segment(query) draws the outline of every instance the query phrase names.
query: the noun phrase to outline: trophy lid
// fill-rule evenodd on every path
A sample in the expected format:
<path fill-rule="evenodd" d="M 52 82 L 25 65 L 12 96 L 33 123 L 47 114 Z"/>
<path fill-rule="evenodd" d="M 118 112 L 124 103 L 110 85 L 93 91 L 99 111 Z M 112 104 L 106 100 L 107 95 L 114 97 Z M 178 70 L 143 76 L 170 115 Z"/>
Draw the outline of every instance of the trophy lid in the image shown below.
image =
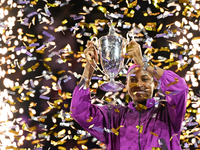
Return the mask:
<path fill-rule="evenodd" d="M 109 27 L 109 35 L 116 35 L 115 28 L 114 24 L 113 23 L 111 19 L 111 25 Z"/>

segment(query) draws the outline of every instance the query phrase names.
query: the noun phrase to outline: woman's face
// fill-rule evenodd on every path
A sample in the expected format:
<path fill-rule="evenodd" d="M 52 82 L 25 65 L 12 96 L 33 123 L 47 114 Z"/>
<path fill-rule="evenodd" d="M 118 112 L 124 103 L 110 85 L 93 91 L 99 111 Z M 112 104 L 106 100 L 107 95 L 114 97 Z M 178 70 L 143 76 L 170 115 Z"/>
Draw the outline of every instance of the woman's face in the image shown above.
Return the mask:
<path fill-rule="evenodd" d="M 148 72 L 136 67 L 129 72 L 127 80 L 127 89 L 129 94 L 133 101 L 135 101 L 139 103 L 146 103 L 146 100 L 152 98 L 154 89 L 155 87 L 156 82 L 153 79 L 153 78 Z"/>

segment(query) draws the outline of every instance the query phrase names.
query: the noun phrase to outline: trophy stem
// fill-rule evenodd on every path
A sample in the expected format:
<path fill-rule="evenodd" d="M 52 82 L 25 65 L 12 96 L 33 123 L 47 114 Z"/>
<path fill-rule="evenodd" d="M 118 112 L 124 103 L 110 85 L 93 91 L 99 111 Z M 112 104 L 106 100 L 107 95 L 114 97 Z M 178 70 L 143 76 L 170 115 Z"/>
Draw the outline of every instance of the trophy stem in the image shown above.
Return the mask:
<path fill-rule="evenodd" d="M 110 76 L 110 81 L 108 82 L 115 82 L 115 74 L 114 73 L 110 73 L 109 78 Z"/>
<path fill-rule="evenodd" d="M 121 82 L 115 81 L 115 77 L 114 73 L 110 73 L 110 81 L 106 82 L 102 84 L 101 83 L 100 89 L 106 91 L 116 92 L 120 91 L 124 89 L 124 86 Z"/>

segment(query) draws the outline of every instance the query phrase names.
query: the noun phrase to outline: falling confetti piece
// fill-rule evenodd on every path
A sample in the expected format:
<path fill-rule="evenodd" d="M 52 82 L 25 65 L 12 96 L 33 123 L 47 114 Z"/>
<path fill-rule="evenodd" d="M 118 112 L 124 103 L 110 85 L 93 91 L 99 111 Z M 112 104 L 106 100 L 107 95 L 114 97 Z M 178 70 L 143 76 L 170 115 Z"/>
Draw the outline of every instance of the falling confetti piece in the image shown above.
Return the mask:
<path fill-rule="evenodd" d="M 157 136 L 159 135 L 151 131 L 150 132 L 151 134 L 155 136 Z"/>

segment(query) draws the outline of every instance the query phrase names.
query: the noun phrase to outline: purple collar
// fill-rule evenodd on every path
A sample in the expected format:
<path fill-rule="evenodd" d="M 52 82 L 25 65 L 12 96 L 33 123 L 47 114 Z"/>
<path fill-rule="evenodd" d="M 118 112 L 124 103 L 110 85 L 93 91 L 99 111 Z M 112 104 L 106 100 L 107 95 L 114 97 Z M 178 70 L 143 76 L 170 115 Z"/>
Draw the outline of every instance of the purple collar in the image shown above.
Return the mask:
<path fill-rule="evenodd" d="M 147 109 L 151 108 L 152 107 L 156 104 L 156 101 L 153 97 L 152 99 L 148 99 L 146 105 Z M 128 104 L 128 107 L 132 109 L 132 110 L 136 110 L 135 106 L 134 108 L 135 104 L 132 102 L 134 101 L 130 101 Z"/>

